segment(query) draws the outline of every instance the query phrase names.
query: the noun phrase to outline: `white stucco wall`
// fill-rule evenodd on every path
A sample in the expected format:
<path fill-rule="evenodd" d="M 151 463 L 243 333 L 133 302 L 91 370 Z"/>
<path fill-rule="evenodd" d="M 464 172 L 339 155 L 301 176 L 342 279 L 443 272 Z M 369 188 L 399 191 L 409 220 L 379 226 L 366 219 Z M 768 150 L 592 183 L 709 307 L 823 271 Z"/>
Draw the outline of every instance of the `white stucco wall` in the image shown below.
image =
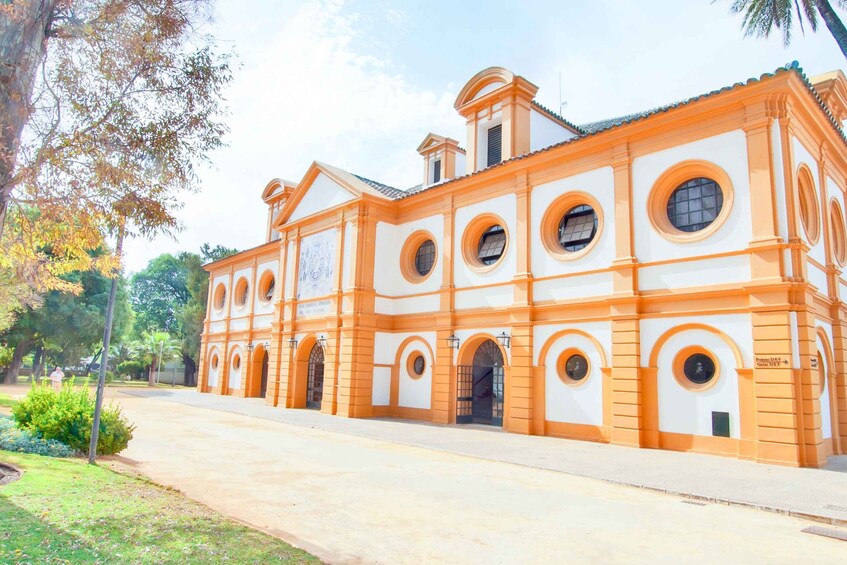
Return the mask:
<path fill-rule="evenodd" d="M 242 372 L 246 369 L 247 360 L 244 354 L 243 342 L 236 342 L 230 345 L 230 352 L 225 362 L 229 364 L 228 369 L 228 388 L 234 390 L 239 390 L 241 387 Z M 240 367 L 237 370 L 232 367 L 232 362 L 236 354 L 241 357 Z"/>
<path fill-rule="evenodd" d="M 632 169 L 635 253 L 641 263 L 686 257 L 746 249 L 752 236 L 746 140 L 744 132 L 737 130 L 659 151 L 634 159 Z M 648 215 L 649 194 L 656 180 L 668 169 L 686 160 L 702 160 L 711 162 L 722 168 L 730 178 L 734 189 L 734 204 L 726 221 L 714 234 L 700 241 L 680 243 L 667 240 L 651 226 Z"/>
<path fill-rule="evenodd" d="M 773 126 L 771 131 L 773 168 L 774 172 L 773 179 L 776 196 L 778 233 L 784 242 L 788 240 L 788 227 L 787 196 L 784 176 L 782 173 L 784 164 L 780 132 L 779 119 Z M 787 269 L 790 269 L 790 262 L 786 262 Z"/>
<path fill-rule="evenodd" d="M 225 361 L 224 357 L 218 347 L 212 347 L 209 351 L 206 368 L 207 368 L 207 386 L 211 388 L 217 386 L 219 375 Z M 211 362 L 212 359 L 216 354 L 218 358 L 218 364 L 217 368 L 213 368 Z"/>
<path fill-rule="evenodd" d="M 817 335 L 817 346 L 823 365 L 823 372 L 824 377 L 820 394 L 820 409 L 822 437 L 827 440 L 832 438 L 832 410 L 828 378 L 826 377 L 831 369 L 827 363 L 826 350 L 820 335 Z M 830 324 L 823 322 L 818 322 L 817 326 L 823 329 L 827 336 L 829 351 L 833 351 L 831 346 L 832 342 L 832 329 Z"/>
<path fill-rule="evenodd" d="M 417 313 L 436 312 L 440 311 L 440 296 L 436 294 L 404 298 L 398 298 L 394 299 L 390 298 L 380 297 L 375 297 L 375 310 L 376 314 L 394 315 L 413 314 Z"/>
<path fill-rule="evenodd" d="M 436 335 L 434 331 L 416 333 L 406 332 L 397 333 L 387 332 L 375 332 L 374 337 L 374 364 L 379 365 L 397 365 L 399 378 L 398 385 L 398 406 L 427 409 L 431 407 L 432 383 L 432 365 L 434 361 L 430 352 L 436 350 Z M 377 371 L 380 367 L 375 367 L 374 376 L 374 398 L 377 398 L 377 386 L 379 388 L 380 405 L 388 405 L 389 392 L 386 392 L 385 387 L 390 388 L 390 368 L 382 367 L 386 371 Z M 422 378 L 414 379 L 409 375 L 406 366 L 409 355 L 415 351 L 420 351 L 426 359 L 426 369 Z M 401 344 L 409 338 L 413 338 L 400 350 Z M 388 382 L 384 382 L 387 370 Z"/>
<path fill-rule="evenodd" d="M 229 273 L 216 275 L 213 278 L 209 300 L 210 300 L 210 321 L 224 320 L 229 314 L 230 309 L 231 295 L 229 281 Z M 215 297 L 216 291 L 219 285 L 223 285 L 226 292 L 223 308 L 219 310 L 215 308 Z"/>
<path fill-rule="evenodd" d="M 599 426 L 603 425 L 603 389 L 602 358 L 601 353 L 590 339 L 582 335 L 574 334 L 565 334 L 554 341 L 548 350 L 545 360 L 545 419 L 551 421 Z M 568 348 L 577 348 L 583 352 L 589 363 L 589 374 L 577 385 L 565 384 L 558 374 L 557 367 L 559 356 Z"/>
<path fill-rule="evenodd" d="M 736 359 L 730 347 L 719 336 L 704 330 L 687 330 L 671 337 L 663 346 L 658 357 L 657 387 L 658 393 L 659 431 L 704 436 L 712 436 L 712 411 L 729 412 L 730 426 L 730 438 L 740 438 L 740 415 Z M 672 368 L 674 358 L 681 349 L 692 345 L 699 345 L 712 352 L 718 361 L 719 369 L 718 380 L 712 387 L 701 391 L 692 391 L 685 388 L 675 379 Z"/>
<path fill-rule="evenodd" d="M 372 404 L 375 406 L 386 406 L 390 404 L 390 391 L 391 369 L 387 367 L 374 367 L 373 385 L 372 392 Z"/>
<path fill-rule="evenodd" d="M 742 255 L 676 263 L 670 263 L 639 268 L 638 278 L 639 290 L 673 289 L 700 286 L 707 284 L 721 284 L 742 283 L 749 282 L 751 275 L 749 257 Z"/>
<path fill-rule="evenodd" d="M 649 357 L 657 341 L 664 333 L 672 328 L 688 324 L 703 324 L 724 332 L 730 337 L 739 349 L 744 363 L 744 367 L 753 367 L 753 353 L 752 320 L 750 314 L 727 314 L 722 315 L 685 316 L 673 317 L 649 318 L 640 320 L 641 362 L 643 367 L 647 367 L 649 363 Z M 792 333 L 796 335 L 796 328 Z"/>
<path fill-rule="evenodd" d="M 533 284 L 533 298 L 536 303 L 551 301 L 563 301 L 594 297 L 605 296 L 613 293 L 613 276 L 611 271 L 591 274 L 539 281 Z"/>
<path fill-rule="evenodd" d="M 443 215 L 438 214 L 399 225 L 395 225 L 384 222 L 378 222 L 376 228 L 376 249 L 377 259 L 374 265 L 374 288 L 377 293 L 392 297 L 438 291 L 442 283 L 443 261 L 444 251 L 442 245 L 444 229 Z M 419 231 L 426 231 L 431 235 L 436 247 L 436 260 L 432 270 L 425 280 L 415 283 L 408 281 L 401 272 L 401 255 L 403 247 L 410 235 Z"/>
<path fill-rule="evenodd" d="M 337 206 L 354 199 L 353 194 L 338 184 L 323 173 L 319 173 L 289 217 L 287 221 L 290 223 L 318 212 Z"/>
<path fill-rule="evenodd" d="M 536 278 L 606 268 L 611 264 L 615 254 L 614 187 L 613 171 L 609 166 L 535 186 L 531 193 L 531 230 L 532 244 L 531 255 L 532 273 Z M 599 239 L 592 249 L 586 254 L 576 259 L 564 261 L 558 259 L 549 253 L 541 240 L 542 234 L 542 223 L 544 216 L 553 202 L 569 192 L 579 192 L 586 193 L 598 201 L 601 209 L 597 212 L 604 217 L 602 224 L 598 225 Z"/>
<path fill-rule="evenodd" d="M 279 296 L 281 285 L 281 281 L 279 277 L 278 260 L 259 262 L 256 274 L 254 287 L 252 291 L 253 297 L 253 305 L 252 312 L 256 315 L 271 314 L 274 310 L 274 304 L 277 300 Z M 261 292 L 261 280 L 266 272 L 270 272 L 273 276 L 275 281 L 275 287 L 274 294 L 270 301 L 265 302 L 265 296 L 258 296 Z"/>
<path fill-rule="evenodd" d="M 535 151 L 555 144 L 576 136 L 572 132 L 533 107 L 530 111 L 530 151 Z"/>
<path fill-rule="evenodd" d="M 433 360 L 428 348 L 420 341 L 411 341 L 404 347 L 400 357 L 399 368 L 399 375 L 398 406 L 405 407 L 427 409 L 431 408 L 432 384 L 432 370 Z M 424 358 L 426 363 L 423 375 L 414 379 L 407 369 L 409 356 L 418 351 Z M 430 337 L 434 342 L 434 332 Z"/>
<path fill-rule="evenodd" d="M 509 281 L 514 277 L 516 266 L 516 198 L 512 193 L 470 205 L 457 208 L 455 216 L 454 269 L 454 283 L 457 288 L 462 288 Z M 508 239 L 504 255 L 494 269 L 482 273 L 474 271 L 465 263 L 462 251 L 462 239 L 468 224 L 476 217 L 486 213 L 492 213 L 502 218 Z M 457 300 L 457 308 L 466 307 Z"/>

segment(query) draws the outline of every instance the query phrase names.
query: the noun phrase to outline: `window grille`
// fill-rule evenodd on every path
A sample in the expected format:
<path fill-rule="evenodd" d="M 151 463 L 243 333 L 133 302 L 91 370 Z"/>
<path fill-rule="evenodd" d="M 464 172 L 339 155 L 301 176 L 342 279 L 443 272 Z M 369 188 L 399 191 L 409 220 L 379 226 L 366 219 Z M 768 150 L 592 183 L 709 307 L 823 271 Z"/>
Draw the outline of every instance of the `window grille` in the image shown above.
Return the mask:
<path fill-rule="evenodd" d="M 495 225 L 490 227 L 483 233 L 478 246 L 478 257 L 481 262 L 486 265 L 490 265 L 498 261 L 504 252 L 506 241 L 506 236 L 505 231 L 500 225 Z"/>
<path fill-rule="evenodd" d="M 559 241 L 563 248 L 568 251 L 578 251 L 586 247 L 592 240 L 596 234 L 597 224 L 597 216 L 593 209 L 587 205 L 580 205 L 569 210 L 561 220 L 558 231 Z"/>
<path fill-rule="evenodd" d="M 674 227 L 683 232 L 695 232 L 706 228 L 716 219 L 722 208 L 723 202 L 723 195 L 720 186 L 712 179 L 700 177 L 687 181 L 676 188 L 669 198 L 667 205 L 667 216 Z"/>

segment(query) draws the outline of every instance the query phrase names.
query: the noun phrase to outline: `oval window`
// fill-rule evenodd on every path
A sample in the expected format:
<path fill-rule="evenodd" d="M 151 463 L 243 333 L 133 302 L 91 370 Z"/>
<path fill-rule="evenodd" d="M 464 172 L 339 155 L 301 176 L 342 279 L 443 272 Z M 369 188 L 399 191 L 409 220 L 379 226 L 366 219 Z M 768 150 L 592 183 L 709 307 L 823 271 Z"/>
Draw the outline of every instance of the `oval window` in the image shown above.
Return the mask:
<path fill-rule="evenodd" d="M 240 368 L 241 359 L 240 355 L 236 354 L 233 358 L 232 365 L 233 370 L 239 370 Z"/>
<path fill-rule="evenodd" d="M 265 303 L 269 302 L 273 299 L 275 291 L 275 277 L 270 271 L 266 271 L 260 280 L 259 286 L 260 300 Z"/>
<path fill-rule="evenodd" d="M 223 283 L 219 283 L 216 287 L 214 295 L 214 305 L 216 310 L 222 310 L 225 304 L 226 296 L 226 289 Z"/>
<path fill-rule="evenodd" d="M 211 367 L 213 370 L 217 370 L 218 366 L 218 362 L 219 362 L 217 354 L 214 354 L 211 360 Z"/>
<path fill-rule="evenodd" d="M 677 229 L 684 232 L 696 232 L 704 229 L 714 222 L 717 218 L 723 206 L 723 193 L 718 183 L 710 178 L 698 177 L 687 181 L 679 185 L 671 194 L 667 203 L 667 216 L 672 225 Z"/>
<path fill-rule="evenodd" d="M 234 295 L 236 304 L 236 306 L 242 307 L 247 303 L 249 292 L 249 288 L 246 278 L 240 278 L 235 287 Z"/>

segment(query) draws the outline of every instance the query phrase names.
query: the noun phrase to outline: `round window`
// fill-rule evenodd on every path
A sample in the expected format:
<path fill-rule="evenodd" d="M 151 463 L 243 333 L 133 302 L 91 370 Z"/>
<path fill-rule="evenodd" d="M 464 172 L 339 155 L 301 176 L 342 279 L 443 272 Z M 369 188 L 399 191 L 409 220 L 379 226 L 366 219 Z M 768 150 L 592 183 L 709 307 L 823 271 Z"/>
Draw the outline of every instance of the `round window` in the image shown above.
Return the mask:
<path fill-rule="evenodd" d="M 502 256 L 504 252 L 506 243 L 506 233 L 502 226 L 496 224 L 487 228 L 482 234 L 479 239 L 477 249 L 477 257 L 480 263 L 487 266 L 496 263 Z"/>
<path fill-rule="evenodd" d="M 566 375 L 571 379 L 575 381 L 579 381 L 586 377 L 588 370 L 588 363 L 584 356 L 580 354 L 575 354 L 568 357 L 565 366 Z"/>
<path fill-rule="evenodd" d="M 236 305 L 240 307 L 245 305 L 248 299 L 249 292 L 249 288 L 246 278 L 240 278 L 235 287 L 234 295 L 236 303 Z"/>
<path fill-rule="evenodd" d="M 417 249 L 415 255 L 415 269 L 418 274 L 422 276 L 429 274 L 433 267 L 435 260 L 435 245 L 432 240 L 426 239 Z"/>
<path fill-rule="evenodd" d="M 590 371 L 590 365 L 587 357 L 582 350 L 575 348 L 568 348 L 559 354 L 556 366 L 559 378 L 566 384 L 572 386 L 582 385 L 586 381 Z"/>
<path fill-rule="evenodd" d="M 213 370 L 217 370 L 219 361 L 217 354 L 216 354 L 212 356 L 211 363 L 211 367 Z"/>
<path fill-rule="evenodd" d="M 216 310 L 221 310 L 224 308 L 226 296 L 226 291 L 225 287 L 223 283 L 219 283 L 216 287 L 214 295 L 214 305 Z"/>
<path fill-rule="evenodd" d="M 562 248 L 570 252 L 578 251 L 584 249 L 595 237 L 597 230 L 598 221 L 597 216 L 593 208 L 587 205 L 581 205 L 571 208 L 562 218 L 558 227 L 558 241 Z"/>
<path fill-rule="evenodd" d="M 720 213 L 723 206 L 723 192 L 717 182 L 709 178 L 703 177 L 697 177 L 689 180 L 679 185 L 671 194 L 667 203 L 667 216 L 673 226 L 677 229 L 684 232 L 696 232 L 704 229 L 714 222 Z"/>
<path fill-rule="evenodd" d="M 273 299 L 275 291 L 275 277 L 270 271 L 266 271 L 261 277 L 259 285 L 260 300 L 267 303 Z"/>
<path fill-rule="evenodd" d="M 708 383 L 714 377 L 716 368 L 713 360 L 708 355 L 701 353 L 696 353 L 687 357 L 683 366 L 683 371 L 686 378 L 694 384 L 701 385 Z"/>
<path fill-rule="evenodd" d="M 241 359 L 240 355 L 236 354 L 233 358 L 232 365 L 233 370 L 239 370 L 240 368 Z"/>

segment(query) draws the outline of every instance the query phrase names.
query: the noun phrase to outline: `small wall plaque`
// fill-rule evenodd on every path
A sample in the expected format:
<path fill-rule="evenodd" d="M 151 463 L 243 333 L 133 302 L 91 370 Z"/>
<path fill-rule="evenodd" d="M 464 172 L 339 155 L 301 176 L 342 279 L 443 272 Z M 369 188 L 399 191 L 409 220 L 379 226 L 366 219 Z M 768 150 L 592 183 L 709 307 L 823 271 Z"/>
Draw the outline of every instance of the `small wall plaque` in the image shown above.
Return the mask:
<path fill-rule="evenodd" d="M 776 355 L 774 356 L 755 356 L 755 364 L 756 368 L 788 368 L 791 364 L 788 356 Z"/>

